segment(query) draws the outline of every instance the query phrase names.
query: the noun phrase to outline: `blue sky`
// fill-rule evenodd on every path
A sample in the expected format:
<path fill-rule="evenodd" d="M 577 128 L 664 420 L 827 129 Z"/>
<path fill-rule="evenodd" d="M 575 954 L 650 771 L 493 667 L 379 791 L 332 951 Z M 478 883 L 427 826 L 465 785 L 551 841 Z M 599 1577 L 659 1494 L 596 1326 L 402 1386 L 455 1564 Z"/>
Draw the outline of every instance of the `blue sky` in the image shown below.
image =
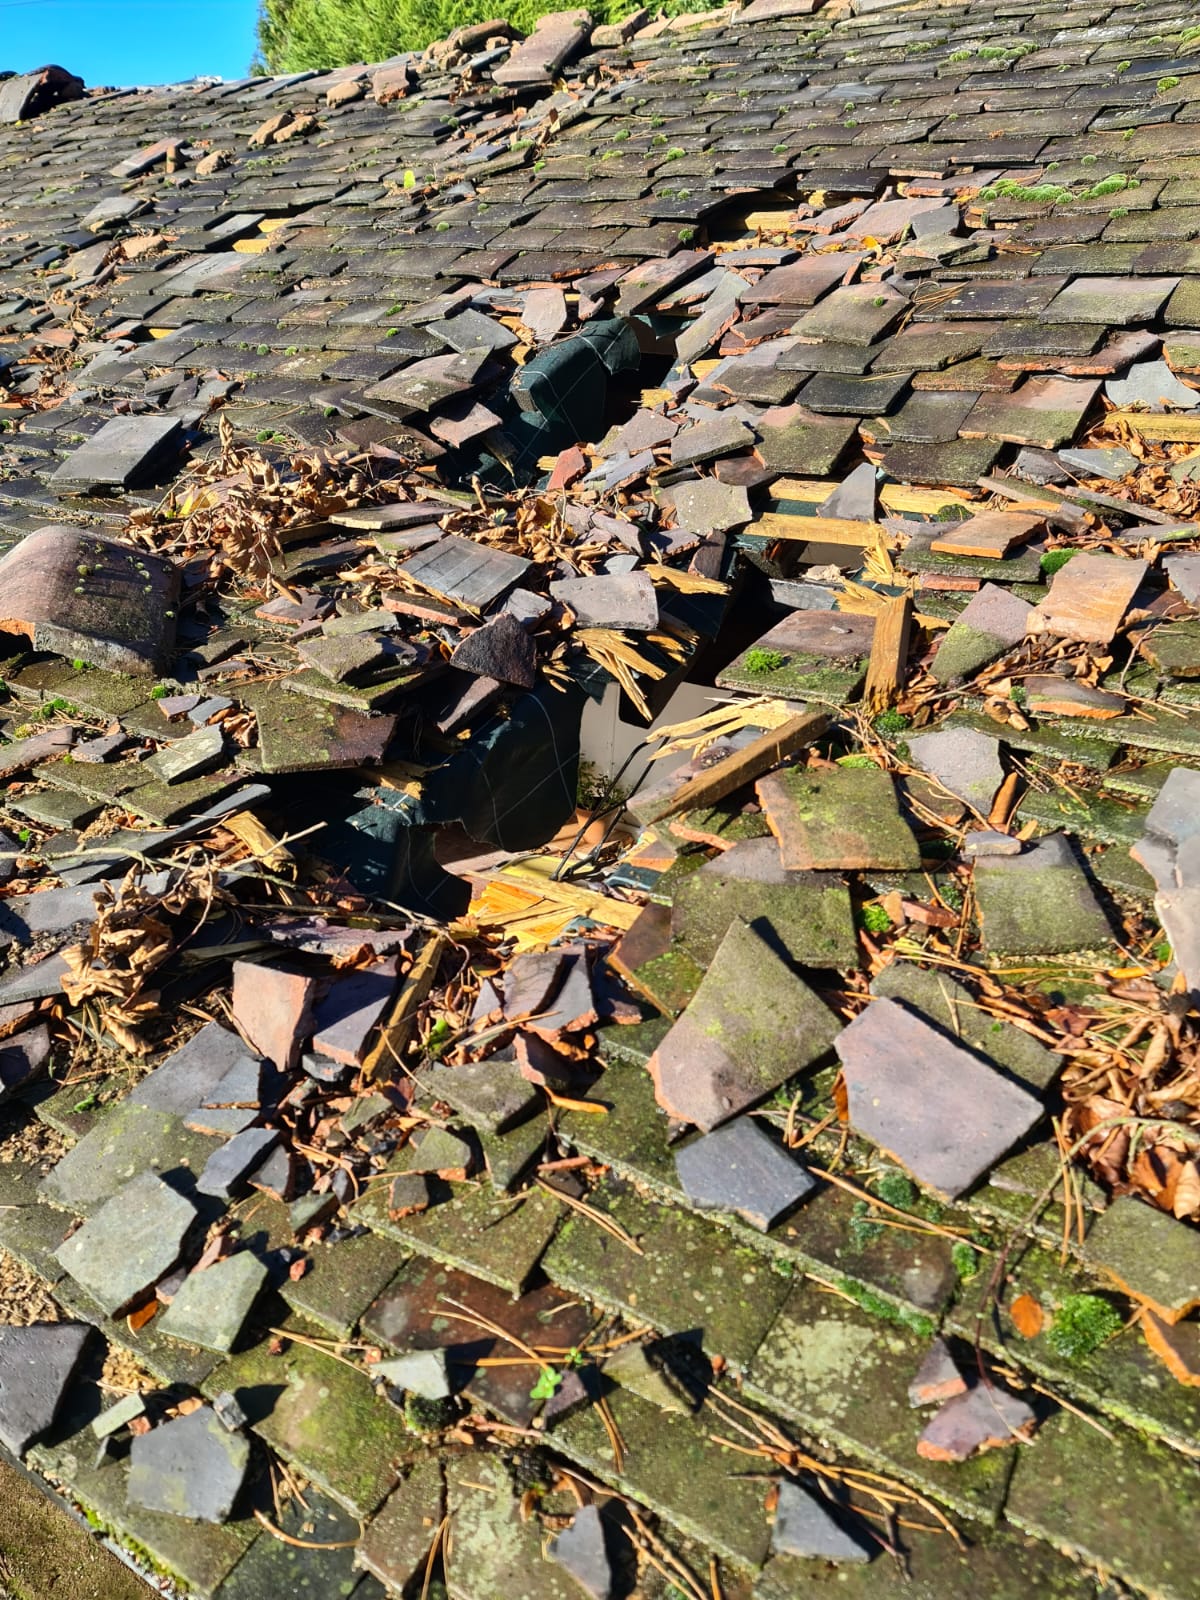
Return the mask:
<path fill-rule="evenodd" d="M 255 0 L 0 0 L 0 68 L 23 72 L 53 61 L 83 77 L 88 86 L 144 84 L 175 81 L 198 75 L 245 76 L 254 50 Z"/>

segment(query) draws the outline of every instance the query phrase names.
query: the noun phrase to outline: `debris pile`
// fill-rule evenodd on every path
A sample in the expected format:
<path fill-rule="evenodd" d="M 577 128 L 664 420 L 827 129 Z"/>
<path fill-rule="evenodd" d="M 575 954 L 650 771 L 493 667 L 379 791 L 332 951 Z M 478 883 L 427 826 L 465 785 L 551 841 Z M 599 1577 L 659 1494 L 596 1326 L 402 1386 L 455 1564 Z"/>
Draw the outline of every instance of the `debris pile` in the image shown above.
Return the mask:
<path fill-rule="evenodd" d="M 0 932 L 0 1437 L 159 1582 L 225 1600 L 288 1592 L 779 1599 L 825 1585 L 870 1597 L 909 1575 L 924 1592 L 1192 1595 L 1200 1374 L 1200 705 L 1198 332 L 1194 33 L 1161 7 L 1027 8 L 1007 18 L 757 0 L 745 10 L 593 28 L 585 11 L 545 19 L 526 40 L 496 21 L 379 66 L 148 91 L 89 91 L 58 67 L 0 84 L 0 679 Z"/>

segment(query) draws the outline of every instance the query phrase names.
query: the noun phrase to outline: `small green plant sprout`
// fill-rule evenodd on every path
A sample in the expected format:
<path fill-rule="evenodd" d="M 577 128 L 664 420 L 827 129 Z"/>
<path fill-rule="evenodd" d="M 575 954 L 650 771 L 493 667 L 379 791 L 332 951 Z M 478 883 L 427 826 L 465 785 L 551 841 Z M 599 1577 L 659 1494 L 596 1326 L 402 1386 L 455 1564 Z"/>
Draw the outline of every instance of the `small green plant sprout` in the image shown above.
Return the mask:
<path fill-rule="evenodd" d="M 75 672 L 82 672 L 85 668 L 85 662 L 79 658 L 72 659 L 72 667 Z"/>
<path fill-rule="evenodd" d="M 552 1398 L 562 1383 L 562 1375 L 550 1367 L 544 1367 L 529 1392 L 529 1399 L 534 1400 L 548 1400 Z"/>
<path fill-rule="evenodd" d="M 696 235 L 696 231 L 694 227 L 684 227 L 679 230 L 678 236 L 680 243 L 686 245 L 691 243 L 694 239 Z"/>
<path fill-rule="evenodd" d="M 756 647 L 747 651 L 744 661 L 745 670 L 752 675 L 765 674 L 776 671 L 785 664 L 786 658 L 784 654 L 776 650 Z"/>
<path fill-rule="evenodd" d="M 1096 1295 L 1082 1293 L 1067 1296 L 1056 1309 L 1047 1337 L 1053 1350 L 1065 1360 L 1076 1362 L 1085 1360 L 1122 1329 L 1123 1323 L 1121 1316 L 1108 1300 Z"/>

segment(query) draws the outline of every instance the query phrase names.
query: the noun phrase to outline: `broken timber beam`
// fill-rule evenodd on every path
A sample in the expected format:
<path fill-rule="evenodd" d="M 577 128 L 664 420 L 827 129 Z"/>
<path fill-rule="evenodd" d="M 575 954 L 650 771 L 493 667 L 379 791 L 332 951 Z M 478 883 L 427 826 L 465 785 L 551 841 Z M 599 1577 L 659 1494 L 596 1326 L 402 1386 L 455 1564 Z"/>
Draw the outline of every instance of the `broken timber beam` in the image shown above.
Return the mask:
<path fill-rule="evenodd" d="M 748 745 L 734 752 L 666 794 L 658 793 L 647 795 L 641 804 L 635 795 L 627 808 L 642 826 L 648 826 L 682 810 L 714 805 L 740 787 L 756 779 L 826 731 L 833 720 L 827 712 L 803 710 L 778 727 L 764 732 Z"/>
<path fill-rule="evenodd" d="M 863 698 L 867 709 L 872 714 L 888 709 L 896 700 L 904 681 L 910 638 L 912 611 L 912 597 L 906 593 L 891 600 L 877 615 L 870 653 Z"/>
<path fill-rule="evenodd" d="M 362 1073 L 364 1082 L 375 1082 L 388 1075 L 388 1068 L 401 1065 L 402 1055 L 411 1035 L 420 1005 L 426 1000 L 435 982 L 442 957 L 451 942 L 445 934 L 437 932 L 430 937 L 415 960 L 389 1016 L 381 1028 L 378 1039 L 363 1062 Z"/>

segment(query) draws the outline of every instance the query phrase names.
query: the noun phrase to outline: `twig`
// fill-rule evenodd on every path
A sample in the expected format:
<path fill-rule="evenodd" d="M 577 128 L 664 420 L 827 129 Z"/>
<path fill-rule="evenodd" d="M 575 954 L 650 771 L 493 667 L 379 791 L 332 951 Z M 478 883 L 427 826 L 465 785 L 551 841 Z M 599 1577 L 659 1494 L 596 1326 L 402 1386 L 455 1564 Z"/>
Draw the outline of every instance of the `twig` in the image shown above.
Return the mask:
<path fill-rule="evenodd" d="M 271 1522 L 269 1518 L 258 1508 L 254 1508 L 254 1517 L 259 1524 L 278 1540 L 292 1547 L 310 1550 L 333 1550 L 354 1548 L 359 1544 L 363 1531 L 361 1527 L 358 1535 L 354 1539 L 327 1542 L 309 1541 L 303 1540 L 288 1534 Z"/>

